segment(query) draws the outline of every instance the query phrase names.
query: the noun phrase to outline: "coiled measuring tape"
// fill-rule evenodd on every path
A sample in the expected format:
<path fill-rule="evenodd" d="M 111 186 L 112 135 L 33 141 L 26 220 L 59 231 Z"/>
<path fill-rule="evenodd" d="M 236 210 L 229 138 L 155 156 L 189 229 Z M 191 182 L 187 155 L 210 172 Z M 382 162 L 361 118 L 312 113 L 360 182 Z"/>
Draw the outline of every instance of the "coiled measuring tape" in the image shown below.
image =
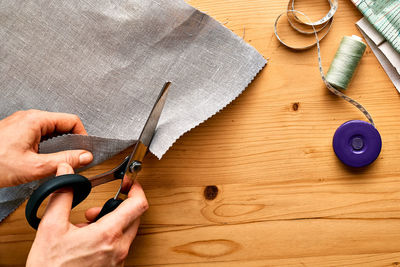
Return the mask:
<path fill-rule="evenodd" d="M 316 45 L 317 49 L 319 70 L 322 79 L 327 88 L 334 94 L 355 106 L 359 110 L 363 113 L 369 122 L 354 120 L 349 121 L 341 125 L 336 131 L 333 138 L 333 148 L 337 157 L 345 164 L 352 167 L 362 167 L 371 164 L 380 154 L 382 143 L 380 135 L 376 128 L 371 115 L 360 103 L 344 94 L 329 83 L 324 73 L 321 60 L 320 45 L 320 41 L 328 34 L 333 22 L 333 17 L 337 10 L 338 6 L 337 0 L 328 0 L 330 7 L 329 12 L 320 20 L 312 22 L 310 18 L 302 12 L 295 9 L 295 0 L 290 0 L 286 11 L 281 13 L 276 19 L 274 25 L 274 31 L 279 42 L 288 48 L 295 50 L 306 50 Z M 316 41 L 310 45 L 299 47 L 292 46 L 284 42 L 280 37 L 277 30 L 279 21 L 285 13 L 289 23 L 293 29 L 303 34 L 314 34 Z M 328 27 L 324 35 L 319 40 L 318 32 L 327 27 Z M 301 30 L 299 27 L 295 26 L 296 22 L 311 31 Z M 296 14 L 302 14 L 307 20 L 306 22 L 302 21 Z M 354 38 L 363 43 L 355 37 L 345 37 L 348 38 Z"/>

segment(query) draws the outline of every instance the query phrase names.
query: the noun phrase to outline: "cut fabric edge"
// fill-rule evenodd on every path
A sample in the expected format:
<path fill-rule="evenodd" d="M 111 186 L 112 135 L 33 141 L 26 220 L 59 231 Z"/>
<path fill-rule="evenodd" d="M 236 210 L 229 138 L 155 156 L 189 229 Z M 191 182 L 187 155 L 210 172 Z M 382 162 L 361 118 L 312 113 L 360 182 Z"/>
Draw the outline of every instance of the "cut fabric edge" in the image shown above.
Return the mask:
<path fill-rule="evenodd" d="M 129 140 L 108 138 L 91 135 L 85 135 L 65 134 L 67 135 L 58 136 L 44 141 L 40 144 L 39 151 L 41 153 L 53 153 L 65 150 L 83 149 L 92 152 L 94 159 L 89 165 L 83 168 L 77 169 L 77 173 L 99 164 L 111 158 L 134 144 L 138 140 Z M 166 142 L 157 150 L 165 152 L 158 153 L 150 146 L 149 150 L 160 160 L 165 154 L 176 142 L 183 135 L 195 128 L 223 110 L 227 106 L 237 99 L 248 87 L 263 69 L 267 65 L 268 61 L 263 57 L 259 65 L 246 83 L 246 84 L 236 95 L 232 100 L 221 105 L 219 109 L 206 115 L 205 118 L 182 133 L 175 136 L 163 136 L 164 140 L 169 138 L 170 142 Z M 59 149 L 54 149 L 54 147 L 59 147 Z M 112 148 L 110 151 L 110 143 Z"/>
<path fill-rule="evenodd" d="M 10 206 L 9 212 L 3 214 L 2 212 L 0 215 L 0 223 L 12 214 L 16 209 L 22 205 L 24 201 L 29 197 L 27 196 L 25 197 L 19 198 L 14 200 L 13 202 Z M 29 196 L 31 195 L 30 193 Z"/>
<path fill-rule="evenodd" d="M 20 206 L 21 206 L 26 199 L 32 194 L 35 189 L 39 184 L 39 182 L 38 181 L 34 181 L 29 183 L 11 187 L 0 188 L 0 192 L 7 195 L 7 191 L 11 191 L 13 195 L 17 194 L 18 196 L 17 198 L 9 200 L 4 200 L 2 199 L 0 203 L 0 223 L 4 220 Z M 2 211 L 7 210 L 7 213 Z"/>
<path fill-rule="evenodd" d="M 268 63 L 267 59 L 263 58 L 263 64 L 260 65 L 254 73 L 254 74 L 248 81 L 246 86 L 240 90 L 236 96 L 230 101 L 226 103 L 220 108 L 214 112 L 212 113 L 206 118 L 193 126 L 179 135 L 173 137 L 169 136 L 162 136 L 165 138 L 172 139 L 170 140 L 174 139 L 174 141 L 168 146 L 162 146 L 162 150 L 166 151 L 163 153 L 155 153 L 152 151 L 150 146 L 150 151 L 160 160 L 165 154 L 176 142 L 181 137 L 188 132 L 197 127 L 201 124 L 205 122 L 212 117 L 223 110 L 223 109 L 237 99 L 249 86 L 252 82 L 258 75 Z"/>
<path fill-rule="evenodd" d="M 179 139 L 185 134 L 195 128 L 223 110 L 227 106 L 239 97 L 249 86 L 258 75 L 264 68 L 268 64 L 268 59 L 264 58 L 262 54 L 258 52 L 255 48 L 248 43 L 240 36 L 227 27 L 226 25 L 218 21 L 207 13 L 196 8 L 187 3 L 184 3 L 188 6 L 193 9 L 198 11 L 208 17 L 213 23 L 217 23 L 225 29 L 232 33 L 233 37 L 241 44 L 252 50 L 256 56 L 253 56 L 255 63 L 259 63 L 257 68 L 251 74 L 246 82 L 244 87 L 228 102 L 223 104 L 220 108 L 213 112 L 212 112 L 199 122 L 193 125 L 190 128 L 179 134 L 174 136 L 166 135 L 162 135 L 164 140 L 171 140 L 171 142 L 166 142 L 162 145 L 160 147 L 159 151 L 164 151 L 161 153 L 157 153 L 150 144 L 149 151 L 154 155 L 160 160 L 175 143 Z M 170 145 L 167 144 L 170 143 Z"/>

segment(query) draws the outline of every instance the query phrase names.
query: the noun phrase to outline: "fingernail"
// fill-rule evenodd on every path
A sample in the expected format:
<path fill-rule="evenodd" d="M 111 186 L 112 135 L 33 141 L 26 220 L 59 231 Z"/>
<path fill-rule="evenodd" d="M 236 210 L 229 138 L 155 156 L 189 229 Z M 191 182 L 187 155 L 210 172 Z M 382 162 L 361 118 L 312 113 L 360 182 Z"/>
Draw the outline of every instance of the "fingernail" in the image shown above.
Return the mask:
<path fill-rule="evenodd" d="M 89 164 L 92 160 L 92 158 L 93 158 L 91 153 L 90 152 L 86 152 L 84 153 L 79 156 L 79 161 L 80 165 L 85 165 Z"/>

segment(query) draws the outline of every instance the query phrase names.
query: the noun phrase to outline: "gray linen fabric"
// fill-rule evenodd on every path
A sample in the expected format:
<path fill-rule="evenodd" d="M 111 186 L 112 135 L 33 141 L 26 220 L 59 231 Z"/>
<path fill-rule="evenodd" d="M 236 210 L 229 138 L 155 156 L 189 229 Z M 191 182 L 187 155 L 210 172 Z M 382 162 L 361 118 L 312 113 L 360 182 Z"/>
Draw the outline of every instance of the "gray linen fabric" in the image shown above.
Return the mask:
<path fill-rule="evenodd" d="M 97 0 L 75 1 L 18 0 L 0 2 L 0 120 L 20 109 L 36 109 L 77 114 L 82 120 L 90 136 L 65 135 L 40 143 L 40 153 L 48 153 L 69 149 L 88 149 L 95 155 L 93 164 L 98 164 L 133 144 L 138 137 L 153 104 L 165 81 L 171 81 L 172 85 L 150 149 L 159 159 L 181 135 L 216 113 L 238 96 L 267 62 L 258 52 L 229 30 L 207 15 L 197 10 L 180 0 L 139 0 L 121 1 Z M 37 186 L 38 181 L 29 184 L 0 189 L 0 221 L 26 199 Z"/>

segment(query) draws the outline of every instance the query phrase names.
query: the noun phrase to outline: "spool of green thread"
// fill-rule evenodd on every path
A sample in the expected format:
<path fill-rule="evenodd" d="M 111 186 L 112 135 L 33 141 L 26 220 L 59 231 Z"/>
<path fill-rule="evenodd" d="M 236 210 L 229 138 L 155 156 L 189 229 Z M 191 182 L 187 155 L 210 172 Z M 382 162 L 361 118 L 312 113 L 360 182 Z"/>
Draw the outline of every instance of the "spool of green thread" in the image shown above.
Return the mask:
<path fill-rule="evenodd" d="M 326 76 L 326 80 L 334 87 L 338 89 L 347 89 L 352 77 L 359 62 L 366 48 L 366 45 L 359 36 L 354 35 L 352 36 L 344 36 L 341 41 L 340 45 L 331 64 Z"/>

